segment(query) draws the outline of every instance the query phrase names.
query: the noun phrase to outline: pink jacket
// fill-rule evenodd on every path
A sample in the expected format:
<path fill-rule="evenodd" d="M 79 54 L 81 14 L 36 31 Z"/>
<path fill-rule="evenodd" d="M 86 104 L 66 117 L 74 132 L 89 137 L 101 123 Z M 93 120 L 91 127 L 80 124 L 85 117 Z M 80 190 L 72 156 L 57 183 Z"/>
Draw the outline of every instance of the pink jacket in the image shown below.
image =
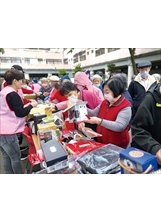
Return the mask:
<path fill-rule="evenodd" d="M 16 92 L 12 87 L 8 86 L 6 86 L 0 93 L 0 107 L 1 105 L 0 112 L 0 135 L 11 135 L 23 132 L 25 125 L 26 119 L 25 117 L 21 118 L 20 118 L 16 116 L 14 111 L 10 110 L 10 109 L 6 100 L 6 96 L 11 92 L 15 91 Z"/>
<path fill-rule="evenodd" d="M 104 99 L 102 91 L 98 88 L 92 85 L 92 83 L 86 74 L 87 73 L 81 72 L 77 72 L 75 75 L 74 79 L 74 83 L 77 87 L 79 90 L 79 86 L 82 87 L 83 87 L 88 90 L 92 92 L 96 95 L 97 95 L 99 99 L 101 99 L 102 102 Z"/>
<path fill-rule="evenodd" d="M 84 90 L 80 91 L 80 100 L 87 102 L 87 107 L 91 109 L 95 109 L 98 105 L 102 103 L 102 102 L 94 93 L 87 90 Z M 67 108 L 68 99 L 67 101 L 61 102 L 56 104 L 56 105 L 58 109 L 59 110 L 63 110 Z"/>

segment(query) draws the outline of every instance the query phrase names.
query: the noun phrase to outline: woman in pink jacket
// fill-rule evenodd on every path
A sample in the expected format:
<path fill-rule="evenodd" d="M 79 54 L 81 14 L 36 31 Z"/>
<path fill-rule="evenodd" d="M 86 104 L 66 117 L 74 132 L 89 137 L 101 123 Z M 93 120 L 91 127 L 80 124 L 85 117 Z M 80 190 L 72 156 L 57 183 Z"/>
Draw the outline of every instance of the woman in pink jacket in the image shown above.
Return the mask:
<path fill-rule="evenodd" d="M 85 72 L 77 72 L 75 75 L 74 79 L 74 83 L 77 88 L 81 91 L 82 90 L 88 90 L 92 92 L 102 101 L 104 100 L 104 97 L 102 91 L 98 88 L 92 85 L 92 83 L 88 77 Z"/>

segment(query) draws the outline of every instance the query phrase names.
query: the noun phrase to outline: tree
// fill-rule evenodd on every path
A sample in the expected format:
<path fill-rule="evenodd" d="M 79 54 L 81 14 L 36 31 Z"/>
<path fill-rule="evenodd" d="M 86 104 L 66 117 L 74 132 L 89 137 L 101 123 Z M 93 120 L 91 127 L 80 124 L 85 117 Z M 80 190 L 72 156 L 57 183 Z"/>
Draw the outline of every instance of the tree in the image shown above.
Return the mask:
<path fill-rule="evenodd" d="M 129 50 L 131 58 L 132 65 L 133 69 L 134 75 L 137 75 L 137 70 L 135 62 L 135 48 L 129 48 Z"/>
<path fill-rule="evenodd" d="M 59 74 L 59 77 L 66 75 L 67 75 L 66 72 L 66 70 L 64 69 L 59 69 L 58 72 L 59 70 L 58 76 Z"/>
<path fill-rule="evenodd" d="M 0 53 L 4 54 L 5 52 L 3 48 L 0 48 Z"/>
<path fill-rule="evenodd" d="M 74 69 L 74 73 L 75 73 L 82 70 L 81 64 L 77 64 L 79 65 L 76 65 Z"/>
<path fill-rule="evenodd" d="M 68 54 L 73 52 L 74 50 L 74 48 L 72 48 L 66 53 Z"/>
<path fill-rule="evenodd" d="M 115 64 L 112 63 L 107 65 L 108 66 L 108 70 L 107 71 L 111 73 L 109 74 L 121 72 L 121 70 L 116 67 Z"/>

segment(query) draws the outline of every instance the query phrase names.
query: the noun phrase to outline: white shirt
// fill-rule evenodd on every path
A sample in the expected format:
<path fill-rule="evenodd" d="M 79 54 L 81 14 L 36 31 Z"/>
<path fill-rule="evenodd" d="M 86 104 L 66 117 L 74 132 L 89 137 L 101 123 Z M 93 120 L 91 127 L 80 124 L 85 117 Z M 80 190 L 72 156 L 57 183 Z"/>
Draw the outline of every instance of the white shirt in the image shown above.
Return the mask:
<path fill-rule="evenodd" d="M 146 80 L 144 79 L 140 76 L 140 82 L 143 87 L 144 85 L 145 90 L 147 91 L 149 87 L 149 74 L 148 77 Z"/>

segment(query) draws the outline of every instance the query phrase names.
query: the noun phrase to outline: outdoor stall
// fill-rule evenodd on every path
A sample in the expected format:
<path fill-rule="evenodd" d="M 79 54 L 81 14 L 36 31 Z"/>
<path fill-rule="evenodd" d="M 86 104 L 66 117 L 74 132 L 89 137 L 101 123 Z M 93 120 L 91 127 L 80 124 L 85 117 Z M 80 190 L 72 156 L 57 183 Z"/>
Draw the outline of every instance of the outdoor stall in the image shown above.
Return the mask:
<path fill-rule="evenodd" d="M 144 160 L 138 162 L 138 157 L 133 156 L 132 160 L 127 154 L 129 149 L 124 149 L 113 144 L 103 144 L 96 141 L 95 138 L 102 136 L 86 127 L 82 133 L 75 128 L 75 123 L 84 120 L 89 117 L 87 115 L 86 104 L 80 103 L 81 104 L 70 105 L 66 110 L 53 113 L 51 111 L 51 105 L 39 104 L 38 107 L 32 109 L 29 115 L 28 122 L 28 126 L 30 129 L 31 143 L 34 147 L 29 154 L 28 159 L 29 164 L 33 166 L 40 164 L 41 168 L 42 169 L 34 173 L 41 174 L 48 174 L 52 173 L 61 174 L 103 174 L 148 173 L 154 172 L 158 169 L 157 165 L 157 161 L 155 156 L 141 151 Z M 68 111 L 68 118 L 64 119 L 64 111 Z M 136 155 L 135 149 L 132 155 Z"/>

